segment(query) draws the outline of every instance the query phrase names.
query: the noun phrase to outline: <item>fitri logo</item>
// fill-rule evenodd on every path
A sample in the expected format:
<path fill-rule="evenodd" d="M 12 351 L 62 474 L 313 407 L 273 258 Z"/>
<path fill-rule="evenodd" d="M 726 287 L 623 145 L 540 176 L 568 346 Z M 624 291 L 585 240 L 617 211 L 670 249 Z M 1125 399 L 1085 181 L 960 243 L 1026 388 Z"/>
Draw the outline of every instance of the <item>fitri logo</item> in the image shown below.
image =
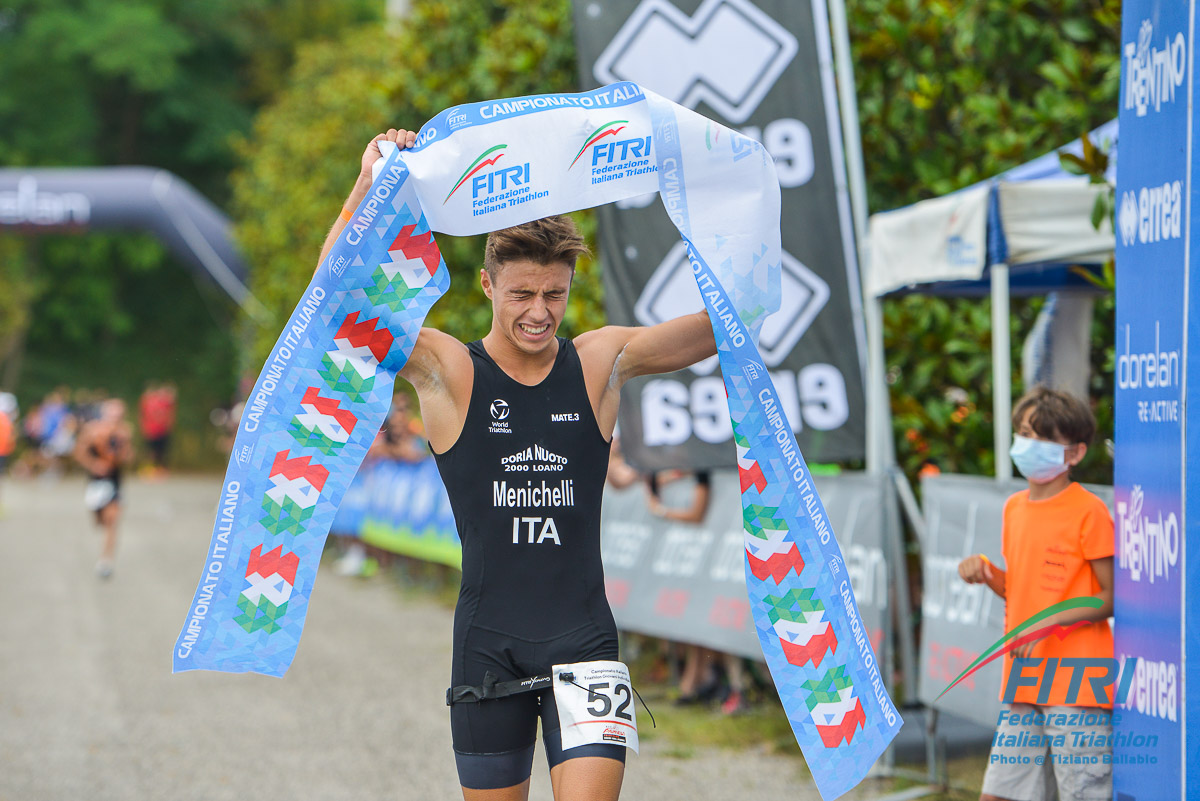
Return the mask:
<path fill-rule="evenodd" d="M 490 413 L 493 419 L 498 421 L 507 419 L 510 413 L 510 408 L 508 402 L 502 399 L 495 399 L 490 406 Z"/>
<path fill-rule="evenodd" d="M 694 109 L 702 100 L 732 123 L 743 123 L 751 116 L 797 52 L 798 42 L 788 30 L 747 0 L 705 0 L 690 18 L 667 0 L 643 0 L 596 61 L 592 72 L 601 84 L 627 80 L 636 82 L 679 104 Z"/>

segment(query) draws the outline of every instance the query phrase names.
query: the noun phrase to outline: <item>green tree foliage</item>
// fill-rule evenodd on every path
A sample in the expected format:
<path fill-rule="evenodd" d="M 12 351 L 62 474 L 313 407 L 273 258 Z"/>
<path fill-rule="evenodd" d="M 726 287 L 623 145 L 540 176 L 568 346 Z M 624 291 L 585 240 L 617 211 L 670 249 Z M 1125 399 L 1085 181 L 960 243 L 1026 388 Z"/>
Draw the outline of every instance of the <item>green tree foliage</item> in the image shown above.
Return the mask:
<path fill-rule="evenodd" d="M 312 275 L 324 239 L 356 177 L 363 149 L 375 134 L 391 127 L 415 129 L 446 107 L 498 97 L 574 90 L 577 82 L 568 0 L 416 1 L 409 16 L 394 26 L 367 25 L 349 32 L 340 42 L 316 43 L 301 50 L 285 91 L 257 118 L 252 134 L 237 145 L 244 164 L 233 177 L 239 239 L 253 267 L 252 289 L 269 309 L 270 320 L 252 330 L 252 360 L 257 365 L 265 358 Z M 485 334 L 490 320 L 490 308 L 477 283 L 482 257 L 482 238 L 437 236 L 451 274 L 453 290 L 430 314 L 428 323 L 467 339 Z M 581 260 L 565 325 L 568 332 L 597 324 L 602 315 L 600 288 L 595 261 Z"/>
<path fill-rule="evenodd" d="M 8 0 L 0 8 L 0 166 L 147 164 L 177 173 L 220 205 L 228 198 L 227 176 L 234 163 L 231 134 L 248 129 L 257 105 L 279 88 L 299 40 L 327 35 L 379 15 L 381 5 L 373 0 L 226 0 L 186 4 L 157 0 Z M 0 381 L 14 385 L 26 406 L 56 384 L 103 387 L 133 399 L 147 378 L 172 378 L 181 384 L 181 423 L 194 422 L 201 431 L 210 406 L 227 402 L 233 388 L 234 343 L 228 332 L 234 309 L 206 285 L 201 287 L 157 243 L 145 236 L 100 234 L 18 240 L 8 236 L 0 245 Z"/>
<path fill-rule="evenodd" d="M 847 0 L 871 209 L 885 210 L 956 190 L 1059 147 L 1116 115 L 1120 64 L 1119 43 L 1120 3 L 1115 0 Z M 921 295 L 885 302 L 885 333 L 898 459 L 911 476 L 927 463 L 959 473 L 990 473 L 993 469 L 990 311 L 986 300 L 944 300 Z M 1099 302 L 1093 340 L 1094 368 L 1112 360 L 1112 298 Z M 1013 302 L 1013 365 L 1020 365 L 1019 349 L 1041 303 L 1034 300 Z M 1111 436 L 1111 383 L 1099 374 L 1094 375 L 1093 396 L 1102 438 Z M 1085 478 L 1110 481 L 1111 463 L 1098 440 L 1086 465 Z M 1023 391 L 1019 376 L 1014 376 L 1014 393 Z"/>

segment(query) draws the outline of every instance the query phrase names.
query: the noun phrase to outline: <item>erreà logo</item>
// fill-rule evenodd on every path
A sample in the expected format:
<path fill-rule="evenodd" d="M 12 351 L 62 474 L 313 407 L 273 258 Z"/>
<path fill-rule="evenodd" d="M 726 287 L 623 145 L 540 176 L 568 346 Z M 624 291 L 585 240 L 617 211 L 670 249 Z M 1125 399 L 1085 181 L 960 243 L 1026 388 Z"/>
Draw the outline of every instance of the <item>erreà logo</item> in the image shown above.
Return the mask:
<path fill-rule="evenodd" d="M 599 127 L 589 135 L 582 146 L 568 169 L 573 168 L 585 151 L 606 137 L 611 137 L 615 138 L 628 124 L 629 120 L 615 120 L 604 124 Z"/>
<path fill-rule="evenodd" d="M 762 327 L 759 346 L 767 367 L 776 367 L 788 357 L 827 303 L 831 293 L 829 285 L 811 269 L 785 251 L 781 255 L 780 310 L 765 319 Z M 686 242 L 678 242 L 667 254 L 645 285 L 634 307 L 634 315 L 640 324 L 650 326 L 705 308 L 688 258 Z M 697 375 L 707 375 L 717 368 L 718 360 L 715 355 L 688 368 Z"/>
<path fill-rule="evenodd" d="M 504 154 L 503 151 L 507 148 L 507 144 L 498 144 L 489 148 L 479 155 L 463 173 L 447 195 L 443 202 L 443 206 L 459 188 L 476 174 L 487 167 L 495 165 Z"/>
<path fill-rule="evenodd" d="M 744 123 L 754 112 L 798 51 L 798 41 L 787 29 L 748 0 L 705 0 L 690 18 L 667 0 L 642 0 L 593 65 L 593 73 L 600 84 L 629 80 L 650 89 L 670 100 L 693 109 L 703 101 L 733 123 Z"/>

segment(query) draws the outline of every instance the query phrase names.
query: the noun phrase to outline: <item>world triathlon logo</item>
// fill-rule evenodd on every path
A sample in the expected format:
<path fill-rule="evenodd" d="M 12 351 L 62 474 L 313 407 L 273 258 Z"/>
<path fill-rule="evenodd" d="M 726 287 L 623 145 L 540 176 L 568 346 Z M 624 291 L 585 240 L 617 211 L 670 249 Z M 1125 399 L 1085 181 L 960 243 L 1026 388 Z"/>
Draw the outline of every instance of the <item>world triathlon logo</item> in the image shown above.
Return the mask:
<path fill-rule="evenodd" d="M 510 408 L 508 402 L 502 399 L 495 399 L 490 406 L 490 413 L 493 419 L 498 420 L 505 420 L 510 415 Z"/>
<path fill-rule="evenodd" d="M 1115 703 L 1122 703 L 1129 690 L 1138 659 L 1127 659 L 1123 670 L 1120 662 L 1112 657 L 1078 658 L 1043 658 L 1016 657 L 1007 679 L 1002 699 L 1003 703 L 1013 703 L 1018 689 L 1023 686 L 1038 688 L 1040 704 L 1048 701 L 1056 672 L 1071 673 L 1066 706 L 1077 703 L 1079 690 L 1086 680 L 1098 702 L 1105 704 L 1109 702 L 1108 687 L 1116 685 Z M 1092 621 L 1082 620 L 1066 625 L 1047 621 L 1061 612 L 1080 609 L 1096 609 L 1103 605 L 1101 600 L 1091 595 L 1065 600 L 1031 616 L 990 646 L 935 698 L 935 702 L 963 681 L 988 664 L 1024 646 L 1051 637 L 1061 639 Z M 1027 671 L 1042 666 L 1041 675 Z"/>
<path fill-rule="evenodd" d="M 443 205 L 469 180 L 473 178 L 476 174 L 490 166 L 494 166 L 505 153 L 503 151 L 507 148 L 507 144 L 499 144 L 489 148 L 479 155 L 467 168 L 454 185 L 443 201 Z"/>

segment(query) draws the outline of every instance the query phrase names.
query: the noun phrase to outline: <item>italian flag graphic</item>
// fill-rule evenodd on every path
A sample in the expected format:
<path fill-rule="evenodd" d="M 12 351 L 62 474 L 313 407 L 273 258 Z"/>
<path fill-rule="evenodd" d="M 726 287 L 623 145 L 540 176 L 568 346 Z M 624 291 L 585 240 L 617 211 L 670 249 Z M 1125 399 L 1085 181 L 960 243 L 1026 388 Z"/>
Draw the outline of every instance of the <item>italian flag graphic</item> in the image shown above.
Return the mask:
<path fill-rule="evenodd" d="M 373 284 L 365 288 L 365 296 L 375 305 L 389 307 L 394 312 L 400 310 L 428 284 L 438 268 L 441 256 L 434 240 L 432 231 L 426 230 L 422 233 L 416 233 L 417 225 L 405 225 L 388 248 L 389 261 L 382 262 L 372 277 Z"/>
<path fill-rule="evenodd" d="M 769 575 L 778 585 L 792 569 L 798 575 L 803 571 L 805 563 L 795 543 L 785 540 L 788 532 L 784 522 L 776 516 L 779 511 L 777 507 L 765 507 L 753 504 L 746 504 L 743 509 L 744 537 L 747 559 L 752 573 L 758 580 L 765 580 Z"/>
<path fill-rule="evenodd" d="M 292 592 L 299 561 L 296 553 L 282 553 L 282 545 L 263 555 L 263 546 L 259 545 L 251 551 L 246 574 L 247 585 L 242 591 L 236 604 L 241 613 L 233 619 L 248 632 L 263 630 L 269 634 L 282 628 L 278 621 L 286 612 L 287 604 Z"/>
<path fill-rule="evenodd" d="M 379 318 L 359 321 L 359 312 L 355 311 L 347 315 L 334 338 L 335 349 L 327 352 L 323 358 L 320 373 L 331 390 L 345 393 L 351 402 L 361 401 L 373 387 L 377 368 L 386 356 L 395 338 L 386 327 L 376 328 Z"/>
<path fill-rule="evenodd" d="M 746 493 L 752 486 L 760 493 L 767 487 L 767 481 L 757 461 L 750 458 L 750 441 L 740 434 L 735 427 L 734 436 L 737 455 L 741 493 Z"/>
<path fill-rule="evenodd" d="M 302 412 L 294 417 L 288 430 L 301 446 L 316 448 L 327 455 L 343 447 L 349 439 L 357 423 L 357 417 L 348 410 L 341 408 L 339 400 L 322 397 L 316 387 L 308 387 L 300 401 Z"/>
<path fill-rule="evenodd" d="M 846 666 L 838 666 L 827 671 L 820 681 L 812 680 L 804 682 L 803 688 L 812 692 L 805 701 L 824 746 L 832 748 L 851 741 L 856 730 L 865 727 L 866 717 L 861 701 L 854 695 L 851 681 L 845 674 Z"/>
<path fill-rule="evenodd" d="M 764 600 L 773 607 L 768 611 L 768 618 L 780 640 L 783 651 L 788 662 L 798 666 L 811 662 L 814 667 L 818 667 L 827 652 L 835 652 L 838 644 L 831 622 L 824 618 L 825 609 L 821 601 L 813 598 L 814 589 L 793 589 L 779 597 L 767 595 Z"/>
<path fill-rule="evenodd" d="M 291 458 L 288 449 L 276 453 L 269 477 L 271 484 L 264 497 L 263 508 L 267 515 L 259 521 L 273 534 L 290 533 L 294 535 L 301 531 L 305 522 L 310 518 L 329 474 L 328 470 L 319 464 L 313 464 L 308 456 Z"/>

